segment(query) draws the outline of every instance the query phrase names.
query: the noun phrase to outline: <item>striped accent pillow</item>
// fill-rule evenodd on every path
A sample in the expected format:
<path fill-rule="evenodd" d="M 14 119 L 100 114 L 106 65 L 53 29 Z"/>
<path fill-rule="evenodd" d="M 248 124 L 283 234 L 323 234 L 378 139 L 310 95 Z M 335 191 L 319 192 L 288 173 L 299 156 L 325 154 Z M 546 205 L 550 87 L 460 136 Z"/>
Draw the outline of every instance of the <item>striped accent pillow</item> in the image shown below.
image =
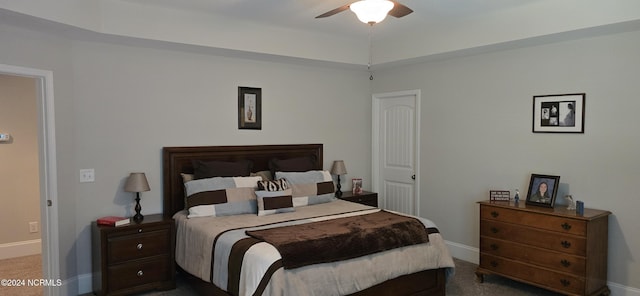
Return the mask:
<path fill-rule="evenodd" d="M 214 216 L 224 216 L 242 214 L 257 213 L 257 204 L 255 190 L 258 181 L 263 179 L 258 176 L 254 177 L 217 177 L 190 181 L 185 183 L 186 197 L 186 206 L 189 211 L 188 218 Z"/>
<path fill-rule="evenodd" d="M 285 179 L 292 190 L 293 203 L 294 207 L 310 205 L 329 202 L 334 200 L 334 194 L 335 190 L 332 178 L 328 171 L 310 171 L 306 172 L 276 172 L 276 179 Z"/>
<path fill-rule="evenodd" d="M 289 188 L 289 186 L 286 180 L 284 179 L 276 179 L 278 180 L 259 181 L 257 185 L 258 185 L 258 190 L 271 191 L 281 191 L 285 190 Z"/>
<path fill-rule="evenodd" d="M 292 193 L 292 189 L 288 189 L 281 191 L 256 191 L 257 199 L 258 212 L 258 216 L 262 216 L 282 213 L 291 212 L 295 210 L 293 206 Z"/>

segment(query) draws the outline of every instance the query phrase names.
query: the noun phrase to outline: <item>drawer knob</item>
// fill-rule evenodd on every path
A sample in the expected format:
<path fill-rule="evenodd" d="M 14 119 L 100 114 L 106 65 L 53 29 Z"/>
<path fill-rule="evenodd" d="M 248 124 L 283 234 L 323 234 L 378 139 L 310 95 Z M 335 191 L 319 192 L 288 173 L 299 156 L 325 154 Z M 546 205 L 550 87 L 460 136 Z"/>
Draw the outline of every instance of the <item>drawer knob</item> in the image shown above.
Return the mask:
<path fill-rule="evenodd" d="M 490 264 L 493 268 L 496 268 L 498 265 L 499 264 L 495 261 L 491 261 Z"/>
<path fill-rule="evenodd" d="M 142 229 L 138 229 L 138 233 L 141 233 L 143 230 Z"/>
<path fill-rule="evenodd" d="M 492 244 L 491 243 L 490 248 L 495 251 L 496 250 L 498 250 L 499 246 L 496 244 Z"/>
<path fill-rule="evenodd" d="M 499 232 L 499 229 L 495 227 L 491 227 L 491 232 L 495 234 Z"/>
<path fill-rule="evenodd" d="M 562 266 L 567 267 L 569 267 L 571 264 L 568 260 L 564 259 L 563 258 L 560 262 Z"/>
<path fill-rule="evenodd" d="M 136 247 L 139 251 L 140 250 L 143 248 L 143 244 L 142 243 L 138 243 Z"/>
<path fill-rule="evenodd" d="M 571 243 L 568 241 L 562 241 L 561 243 L 562 247 L 566 248 L 570 248 L 571 247 Z"/>
<path fill-rule="evenodd" d="M 561 279 L 560 282 L 564 287 L 566 287 L 570 285 L 570 281 L 566 279 Z"/>
<path fill-rule="evenodd" d="M 564 223 L 560 226 L 565 230 L 569 230 L 573 227 L 571 225 L 565 222 L 566 223 Z"/>
<path fill-rule="evenodd" d="M 499 213 L 495 211 L 492 211 L 491 214 L 492 217 L 497 218 L 499 215 Z"/>
<path fill-rule="evenodd" d="M 144 274 L 142 270 L 140 270 L 137 272 L 137 276 L 139 277 L 142 277 Z"/>

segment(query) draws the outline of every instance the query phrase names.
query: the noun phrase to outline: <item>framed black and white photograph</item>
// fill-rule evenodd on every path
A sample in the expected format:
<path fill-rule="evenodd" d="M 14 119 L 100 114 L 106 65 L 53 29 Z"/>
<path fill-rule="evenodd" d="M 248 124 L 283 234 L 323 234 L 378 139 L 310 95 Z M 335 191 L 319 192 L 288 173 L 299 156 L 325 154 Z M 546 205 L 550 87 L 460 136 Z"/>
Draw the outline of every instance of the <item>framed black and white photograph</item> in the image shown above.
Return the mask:
<path fill-rule="evenodd" d="M 558 189 L 560 176 L 545 175 L 535 174 L 531 174 L 531 176 L 528 193 L 527 194 L 526 204 L 531 205 L 547 207 L 553 207 L 555 203 L 556 196 Z"/>
<path fill-rule="evenodd" d="M 584 127 L 585 93 L 576 93 L 576 94 L 542 95 L 533 97 L 533 133 L 584 133 Z"/>
<path fill-rule="evenodd" d="M 261 129 L 261 88 L 242 87 L 238 87 L 238 129 Z"/>

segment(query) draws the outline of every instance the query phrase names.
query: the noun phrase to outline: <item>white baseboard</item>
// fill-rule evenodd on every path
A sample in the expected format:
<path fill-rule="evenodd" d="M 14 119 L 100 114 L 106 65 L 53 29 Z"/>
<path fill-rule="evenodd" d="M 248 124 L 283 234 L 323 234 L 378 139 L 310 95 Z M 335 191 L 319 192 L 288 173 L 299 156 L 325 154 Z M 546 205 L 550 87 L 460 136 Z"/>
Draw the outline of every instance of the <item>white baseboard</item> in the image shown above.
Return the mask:
<path fill-rule="evenodd" d="M 640 289 L 635 288 L 626 286 L 611 282 L 608 282 L 608 286 L 611 292 L 610 296 L 640 296 Z"/>
<path fill-rule="evenodd" d="M 458 259 L 476 264 L 479 264 L 479 249 L 477 248 L 449 241 L 445 241 L 446 245 L 447 245 L 452 256 Z M 607 284 L 611 292 L 610 296 L 640 296 L 640 289 L 630 287 L 615 283 L 609 281 Z"/>
<path fill-rule="evenodd" d="M 89 294 L 93 293 L 92 280 L 92 273 L 87 273 L 89 274 L 84 274 L 80 275 L 77 277 L 78 285 L 78 294 L 80 295 L 85 294 Z"/>
<path fill-rule="evenodd" d="M 24 241 L 2 244 L 0 244 L 0 259 L 4 259 L 13 258 L 31 255 L 41 254 L 42 252 L 41 239 L 32 240 Z"/>
<path fill-rule="evenodd" d="M 447 245 L 452 256 L 458 259 L 476 264 L 479 264 L 479 249 L 465 245 L 445 240 L 445 244 Z"/>

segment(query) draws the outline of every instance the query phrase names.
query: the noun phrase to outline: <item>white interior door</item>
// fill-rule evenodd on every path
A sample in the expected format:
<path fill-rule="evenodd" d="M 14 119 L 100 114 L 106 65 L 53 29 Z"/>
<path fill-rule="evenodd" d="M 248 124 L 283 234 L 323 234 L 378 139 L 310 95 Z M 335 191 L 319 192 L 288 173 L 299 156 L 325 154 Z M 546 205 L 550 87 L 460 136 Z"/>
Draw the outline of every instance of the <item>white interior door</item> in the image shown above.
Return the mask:
<path fill-rule="evenodd" d="M 373 168 L 374 188 L 379 194 L 381 207 L 387 209 L 413 215 L 419 215 L 419 184 L 416 180 L 418 176 L 419 150 L 417 146 L 419 142 L 419 91 L 398 92 L 374 95 L 373 109 L 374 132 L 373 139 Z"/>

